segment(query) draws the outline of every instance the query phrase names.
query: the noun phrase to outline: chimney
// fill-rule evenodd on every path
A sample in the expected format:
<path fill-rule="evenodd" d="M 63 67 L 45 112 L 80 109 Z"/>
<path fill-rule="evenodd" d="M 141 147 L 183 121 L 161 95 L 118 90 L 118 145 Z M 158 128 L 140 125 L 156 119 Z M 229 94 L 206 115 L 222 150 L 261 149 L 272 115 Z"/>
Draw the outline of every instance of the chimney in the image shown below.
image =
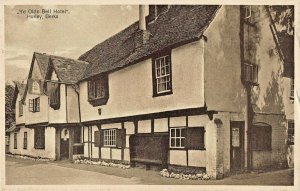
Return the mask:
<path fill-rule="evenodd" d="M 135 47 L 136 49 L 139 48 L 149 40 L 150 34 L 146 27 L 146 5 L 139 5 L 139 29 L 136 33 L 135 38 Z"/>
<path fill-rule="evenodd" d="M 146 17 L 145 13 L 146 5 L 139 5 L 139 29 L 142 30 L 146 30 Z"/>

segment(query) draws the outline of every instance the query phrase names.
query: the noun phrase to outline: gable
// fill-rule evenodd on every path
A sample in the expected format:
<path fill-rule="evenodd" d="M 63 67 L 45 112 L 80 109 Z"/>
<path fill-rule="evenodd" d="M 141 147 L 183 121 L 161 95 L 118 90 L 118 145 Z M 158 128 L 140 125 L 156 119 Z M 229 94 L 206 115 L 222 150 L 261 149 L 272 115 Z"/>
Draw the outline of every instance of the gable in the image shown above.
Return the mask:
<path fill-rule="evenodd" d="M 42 79 L 42 77 L 41 72 L 36 59 L 35 58 L 33 65 L 33 67 L 31 75 L 31 79 Z"/>

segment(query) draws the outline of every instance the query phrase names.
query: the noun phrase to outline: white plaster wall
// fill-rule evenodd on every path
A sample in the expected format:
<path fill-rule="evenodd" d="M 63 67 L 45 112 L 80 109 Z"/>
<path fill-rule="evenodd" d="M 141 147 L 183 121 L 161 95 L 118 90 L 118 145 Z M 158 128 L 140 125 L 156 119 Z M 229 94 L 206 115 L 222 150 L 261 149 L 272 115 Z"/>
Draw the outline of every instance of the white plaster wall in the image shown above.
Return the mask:
<path fill-rule="evenodd" d="M 10 152 L 14 154 L 26 155 L 36 157 L 55 159 L 55 128 L 51 127 L 46 127 L 45 130 L 45 149 L 35 149 L 34 146 L 34 129 L 22 127 L 18 133 L 17 138 L 17 145 L 18 145 L 17 149 L 14 149 L 14 136 L 12 132 L 11 135 L 10 142 L 11 140 L 10 148 Z M 27 149 L 23 149 L 24 133 L 25 132 L 27 132 Z M 39 128 L 43 128 L 45 127 L 41 127 Z"/>
<path fill-rule="evenodd" d="M 102 147 L 101 150 L 101 158 L 104 159 L 110 159 L 110 148 L 104 147 Z"/>
<path fill-rule="evenodd" d="M 239 112 L 241 112 L 245 104 L 245 92 L 241 80 L 241 68 L 240 45 L 239 35 L 240 29 L 240 6 L 232 6 L 227 5 L 221 7 L 212 22 L 204 33 L 207 38 L 207 41 L 204 46 L 205 51 L 204 58 L 205 65 L 204 66 L 204 89 L 205 99 L 208 110 Z"/>
<path fill-rule="evenodd" d="M 48 97 L 44 95 L 38 95 L 30 94 L 29 91 L 26 97 L 26 104 L 24 108 L 24 112 L 26 112 L 26 116 L 25 121 L 26 125 L 29 124 L 33 124 L 47 122 L 49 121 L 48 104 Z M 29 112 L 29 99 L 33 99 L 38 97 L 40 97 L 40 112 Z"/>
<path fill-rule="evenodd" d="M 78 100 L 78 96 L 75 90 L 72 86 L 68 85 L 67 86 L 67 121 L 70 123 L 74 123 L 79 122 L 79 113 Z"/>
<path fill-rule="evenodd" d="M 124 149 L 124 161 L 130 161 L 130 150 L 128 149 Z"/>
<path fill-rule="evenodd" d="M 189 150 L 188 153 L 188 157 L 189 163 L 188 161 L 189 166 L 200 167 L 206 167 L 206 151 L 204 150 Z"/>
<path fill-rule="evenodd" d="M 188 116 L 188 127 L 205 127 L 205 126 L 208 122 L 209 120 L 208 115 L 197 115 L 193 116 Z"/>
<path fill-rule="evenodd" d="M 112 159 L 115 160 L 121 160 L 121 149 L 118 149 L 112 148 L 111 153 L 112 151 Z"/>
<path fill-rule="evenodd" d="M 203 93 L 203 87 L 201 82 L 202 76 L 202 72 L 201 72 L 203 64 L 201 60 L 203 48 L 201 42 L 197 41 L 172 50 L 172 78 L 173 94 L 165 96 L 153 97 L 152 76 L 152 63 L 151 59 L 146 60 L 134 65 L 109 74 L 109 94 L 110 96 L 107 104 L 98 107 L 94 107 L 89 104 L 87 96 L 87 82 L 85 81 L 80 83 L 80 100 L 82 117 L 82 121 L 86 121 L 99 119 L 114 118 L 124 116 L 128 116 L 147 113 L 151 113 L 188 108 L 200 107 L 204 106 Z M 102 114 L 98 115 L 98 108 L 101 108 Z"/>
<path fill-rule="evenodd" d="M 186 117 L 184 116 L 180 117 L 171 117 L 170 120 L 170 127 L 185 127 L 187 125 L 186 122 Z"/>
<path fill-rule="evenodd" d="M 184 150 L 170 150 L 170 164 L 177 165 L 185 166 L 187 165 L 186 156 L 186 151 Z"/>
<path fill-rule="evenodd" d="M 138 133 L 151 133 L 151 120 L 141 120 L 143 121 L 138 121 Z"/>
<path fill-rule="evenodd" d="M 168 132 L 168 119 L 166 118 L 162 118 L 160 119 L 155 119 L 154 122 L 154 132 Z"/>
<path fill-rule="evenodd" d="M 65 123 L 67 122 L 66 117 L 66 97 L 65 84 L 61 84 L 60 87 L 60 108 L 57 110 L 52 109 L 48 103 L 47 107 L 49 111 L 49 123 Z"/>

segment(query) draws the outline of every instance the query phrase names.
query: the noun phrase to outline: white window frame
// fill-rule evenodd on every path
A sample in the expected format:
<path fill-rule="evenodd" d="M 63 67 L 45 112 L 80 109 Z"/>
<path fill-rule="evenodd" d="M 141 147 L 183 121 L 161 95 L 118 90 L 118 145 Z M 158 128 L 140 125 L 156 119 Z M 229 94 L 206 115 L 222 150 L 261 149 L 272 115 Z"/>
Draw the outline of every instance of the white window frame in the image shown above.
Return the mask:
<path fill-rule="evenodd" d="M 103 145 L 109 147 L 115 147 L 116 145 L 116 140 L 117 142 L 116 138 L 117 140 L 116 133 L 117 129 L 104 129 L 103 132 L 104 141 L 103 139 Z"/>
<path fill-rule="evenodd" d="M 182 129 L 186 129 L 186 127 L 173 127 L 175 128 L 170 128 L 170 133 L 169 131 L 170 137 L 170 143 L 169 141 L 170 148 L 185 148 L 186 144 L 186 137 L 182 136 Z M 176 134 L 177 129 L 178 130 L 180 130 L 180 134 L 177 138 Z M 176 145 L 172 146 L 171 142 L 172 144 L 172 139 L 175 139 L 175 144 Z M 182 140 L 184 139 L 185 141 L 185 145 L 182 145 Z M 176 131 L 174 132 L 174 137 L 172 137 L 172 131 Z M 178 144 L 176 144 L 179 139 L 179 146 L 175 146 Z"/>
<path fill-rule="evenodd" d="M 156 93 L 159 94 L 172 91 L 171 90 L 171 72 L 170 55 L 166 55 L 155 59 L 155 71 L 156 85 Z M 161 84 L 164 84 L 165 86 L 165 90 L 159 90 L 159 88 Z M 168 57 L 169 57 L 169 61 L 167 64 L 166 59 Z M 169 84 L 169 88 L 168 90 L 168 85 L 166 84 Z M 168 71 L 167 69 L 168 67 Z M 163 73 L 165 74 L 162 74 Z"/>

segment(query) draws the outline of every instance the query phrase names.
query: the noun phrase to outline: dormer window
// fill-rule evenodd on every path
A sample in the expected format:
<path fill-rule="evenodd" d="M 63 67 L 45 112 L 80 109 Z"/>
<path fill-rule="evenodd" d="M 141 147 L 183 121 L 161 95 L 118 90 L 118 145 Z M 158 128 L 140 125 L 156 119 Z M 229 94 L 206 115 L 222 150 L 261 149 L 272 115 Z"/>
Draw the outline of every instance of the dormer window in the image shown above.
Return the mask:
<path fill-rule="evenodd" d="M 95 77 L 94 77 L 88 81 L 88 99 L 89 103 L 93 105 L 93 106 L 97 106 L 106 104 L 108 99 L 108 76 L 107 74 L 103 74 L 103 75 Z"/>

